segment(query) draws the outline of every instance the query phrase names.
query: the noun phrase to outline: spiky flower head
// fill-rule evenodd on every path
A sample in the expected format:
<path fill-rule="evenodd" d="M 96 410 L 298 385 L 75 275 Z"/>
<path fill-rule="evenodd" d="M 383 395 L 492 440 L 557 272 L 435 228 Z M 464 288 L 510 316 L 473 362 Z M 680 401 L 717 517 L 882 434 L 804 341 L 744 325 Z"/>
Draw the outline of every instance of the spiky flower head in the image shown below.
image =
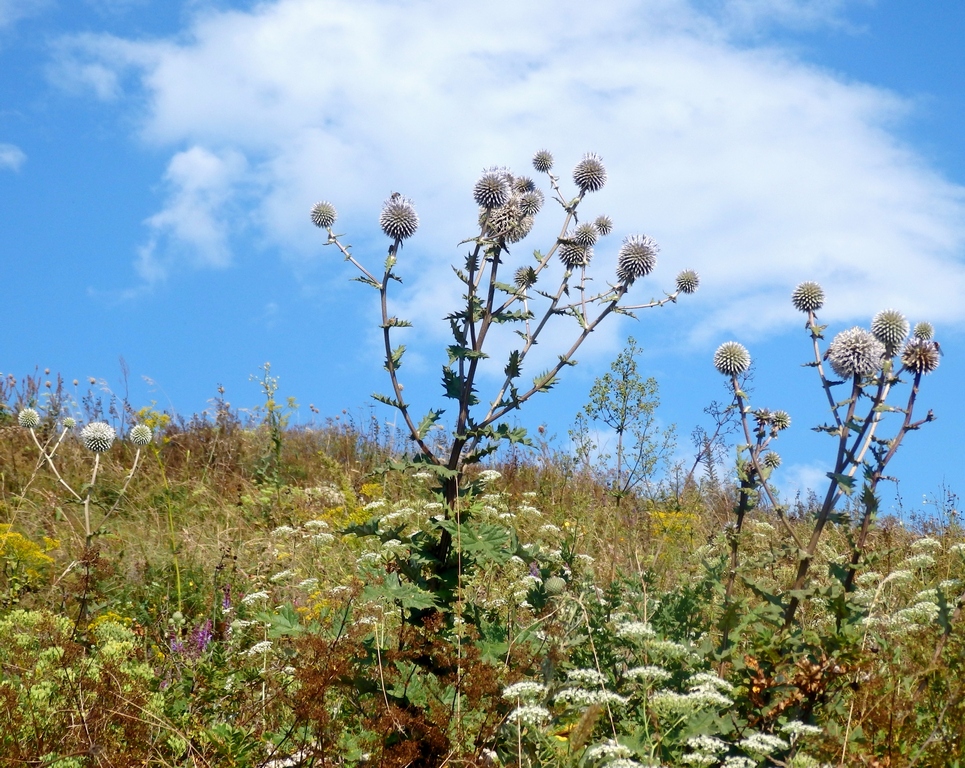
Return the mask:
<path fill-rule="evenodd" d="M 552 153 L 546 149 L 536 152 L 533 158 L 532 163 L 535 170 L 541 173 L 547 173 L 553 168 L 554 160 Z"/>
<path fill-rule="evenodd" d="M 836 335 L 829 346 L 826 356 L 829 360 L 832 368 L 837 375 L 845 379 L 870 375 L 879 370 L 886 352 L 885 346 L 868 331 L 857 326 Z"/>
<path fill-rule="evenodd" d="M 40 422 L 40 418 L 38 412 L 32 408 L 23 408 L 18 415 L 18 422 L 20 426 L 29 429 L 33 429 L 39 426 Z"/>
<path fill-rule="evenodd" d="M 597 153 L 586 153 L 583 158 L 574 168 L 573 177 L 574 182 L 582 192 L 594 192 L 602 189 L 607 180 L 607 174 L 601 158 Z"/>
<path fill-rule="evenodd" d="M 151 441 L 153 437 L 153 431 L 147 424 L 137 424 L 129 431 L 129 438 L 136 446 L 141 447 L 148 445 Z"/>
<path fill-rule="evenodd" d="M 633 283 L 637 278 L 645 276 L 653 270 L 656 264 L 659 247 L 653 239 L 645 235 L 632 235 L 625 238 L 618 253 L 617 276 L 619 281 L 628 285 Z"/>
<path fill-rule="evenodd" d="M 611 218 L 606 215 L 601 215 L 594 221 L 594 225 L 601 237 L 607 236 L 612 232 L 614 224 Z"/>
<path fill-rule="evenodd" d="M 332 203 L 325 201 L 315 203 L 311 211 L 311 219 L 316 226 L 322 229 L 332 227 L 337 219 L 337 211 Z"/>
<path fill-rule="evenodd" d="M 556 596 L 562 594 L 566 587 L 566 583 L 564 579 L 558 576 L 553 576 L 544 581 L 544 588 L 547 594 L 551 596 Z"/>
<path fill-rule="evenodd" d="M 76 425 L 76 420 L 72 417 L 67 417 L 63 418 L 62 425 L 65 430 L 69 430 L 73 429 Z"/>
<path fill-rule="evenodd" d="M 504 168 L 491 168 L 485 170 L 474 186 L 473 193 L 474 199 L 479 206 L 486 209 L 493 209 L 502 206 L 508 201 L 511 191 L 510 183 L 512 179 L 510 175 Z"/>
<path fill-rule="evenodd" d="M 512 185 L 513 191 L 521 195 L 536 190 L 535 182 L 529 177 L 525 176 L 519 176 L 514 179 Z"/>
<path fill-rule="evenodd" d="M 902 313 L 896 310 L 888 309 L 877 313 L 872 320 L 871 329 L 873 335 L 885 345 L 887 354 L 892 356 L 899 346 L 905 339 L 909 332 L 909 323 Z"/>
<path fill-rule="evenodd" d="M 537 280 L 537 275 L 535 269 L 531 266 L 526 266 L 518 268 L 514 275 L 514 282 L 518 289 L 525 290 L 535 284 Z"/>
<path fill-rule="evenodd" d="M 676 281 L 676 287 L 678 292 L 686 294 L 691 294 L 695 293 L 699 286 L 699 274 L 694 270 L 690 269 L 686 269 L 677 274 Z"/>
<path fill-rule="evenodd" d="M 775 430 L 782 431 L 790 427 L 791 422 L 791 418 L 787 411 L 780 410 L 772 412 L 771 423 Z"/>
<path fill-rule="evenodd" d="M 753 411 L 752 414 L 756 423 L 760 427 L 769 426 L 771 423 L 772 413 L 768 408 L 763 408 L 756 411 Z"/>
<path fill-rule="evenodd" d="M 594 245 L 598 238 L 598 233 L 595 227 L 591 224 L 580 224 L 568 237 L 573 239 L 576 243 L 582 246 L 589 247 Z"/>
<path fill-rule="evenodd" d="M 487 226 L 489 234 L 494 237 L 501 237 L 508 243 L 515 243 L 520 241 L 528 235 L 534 224 L 534 217 L 525 213 L 521 204 L 521 196 L 512 193 L 504 205 L 489 212 Z M 486 210 L 482 208 L 480 219 L 481 223 L 485 216 Z"/>
<path fill-rule="evenodd" d="M 934 328 L 931 323 L 922 321 L 916 324 L 913 331 L 913 336 L 920 339 L 929 340 L 934 337 Z"/>
<path fill-rule="evenodd" d="M 764 456 L 761 463 L 767 468 L 774 469 L 780 466 L 781 462 L 781 458 L 779 454 L 773 451 L 769 451 Z"/>
<path fill-rule="evenodd" d="M 397 193 L 393 193 L 384 203 L 379 222 L 384 234 L 394 240 L 403 240 L 412 236 L 416 231 L 419 225 L 419 218 L 411 200 Z"/>
<path fill-rule="evenodd" d="M 570 270 L 580 267 L 584 267 L 588 265 L 593 255 L 593 251 L 591 247 L 584 246 L 574 241 L 567 241 L 560 244 L 559 257 L 563 264 Z"/>
<path fill-rule="evenodd" d="M 905 368 L 916 373 L 927 374 L 933 372 L 939 365 L 941 352 L 938 343 L 930 339 L 913 337 L 905 345 L 901 355 L 901 361 Z"/>
<path fill-rule="evenodd" d="M 799 284 L 792 293 L 792 302 L 795 308 L 803 312 L 810 312 L 819 310 L 823 305 L 825 296 L 822 288 L 818 283 L 811 281 L 806 281 Z"/>
<path fill-rule="evenodd" d="M 748 350 L 742 345 L 732 340 L 721 345 L 714 354 L 714 365 L 720 373 L 726 376 L 735 377 L 745 372 L 750 367 L 751 359 Z"/>
<path fill-rule="evenodd" d="M 93 452 L 98 453 L 105 452 L 111 448 L 116 436 L 115 430 L 110 425 L 105 422 L 92 422 L 83 428 L 81 432 L 81 437 L 87 449 Z"/>
<path fill-rule="evenodd" d="M 519 207 L 524 216 L 535 216 L 541 209 L 545 198 L 541 190 L 535 189 L 523 193 L 519 199 Z"/>

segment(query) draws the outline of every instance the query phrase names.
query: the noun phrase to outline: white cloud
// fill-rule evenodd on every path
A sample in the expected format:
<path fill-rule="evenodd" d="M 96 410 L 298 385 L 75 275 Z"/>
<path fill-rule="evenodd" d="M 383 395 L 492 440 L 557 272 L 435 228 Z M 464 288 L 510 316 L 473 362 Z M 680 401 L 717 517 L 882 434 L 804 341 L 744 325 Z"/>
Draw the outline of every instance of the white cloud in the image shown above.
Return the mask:
<path fill-rule="evenodd" d="M 233 199 L 237 192 L 235 185 L 243 179 L 247 167 L 244 157 L 233 149 L 217 154 L 202 147 L 196 146 L 173 156 L 164 175 L 168 193 L 165 207 L 145 221 L 151 232 L 149 241 L 140 249 L 136 266 L 141 278 L 149 284 L 166 278 L 174 261 L 188 261 L 195 266 L 219 268 L 230 264 L 229 233 L 245 226 L 245 221 L 234 216 Z"/>
<path fill-rule="evenodd" d="M 18 146 L 8 143 L 0 143 L 0 169 L 9 169 L 17 172 L 28 157 Z"/>
<path fill-rule="evenodd" d="M 256 186 L 254 220 L 264 241 L 307 258 L 320 253 L 318 234 L 307 223 L 307 210 L 319 197 L 334 201 L 354 241 L 373 229 L 381 200 L 395 188 L 414 198 L 424 225 L 404 255 L 420 263 L 409 308 L 437 316 L 445 263 L 460 254 L 454 243 L 470 235 L 474 214 L 469 188 L 482 167 L 505 163 L 523 172 L 533 151 L 545 146 L 557 153 L 562 177 L 586 149 L 603 154 L 612 181 L 585 204 L 588 213 L 607 212 L 618 226 L 609 246 L 598 249 L 600 268 L 610 274 L 621 235 L 644 230 L 663 245 L 657 281 L 639 294 L 670 285 L 677 269 L 694 265 L 701 273 L 702 334 L 740 333 L 743 339 L 798 323 L 787 297 L 797 281 L 816 278 L 828 291 L 824 320 L 866 319 L 885 306 L 897 306 L 913 318 L 948 323 L 965 320 L 963 252 L 965 229 L 963 190 L 945 179 L 893 133 L 911 106 L 889 92 L 837 78 L 772 46 L 744 47 L 731 42 L 734 26 L 836 22 L 842 3 L 831 0 L 731 1 L 706 12 L 684 0 L 619 1 L 593 7 L 571 0 L 524 3 L 495 0 L 485 8 L 436 0 L 415 4 L 368 0 L 275 0 L 253 10 L 201 13 L 177 40 L 130 41 L 104 36 L 73 39 L 64 61 L 100 74 L 88 78 L 102 95 L 116 93 L 123 74 L 134 72 L 143 89 L 142 138 L 161 147 L 192 147 L 175 156 L 168 174 L 173 196 L 149 223 L 154 231 L 142 274 L 152 275 L 158 231 L 199 250 L 199 264 L 220 265 L 228 261 L 228 223 L 219 212 L 239 184 Z M 186 162 L 196 174 L 212 159 L 230 166 L 213 186 L 195 187 L 179 178 L 174 166 Z"/>
<path fill-rule="evenodd" d="M 0 29 L 8 28 L 18 21 L 40 12 L 51 5 L 51 0 L 0 0 Z"/>

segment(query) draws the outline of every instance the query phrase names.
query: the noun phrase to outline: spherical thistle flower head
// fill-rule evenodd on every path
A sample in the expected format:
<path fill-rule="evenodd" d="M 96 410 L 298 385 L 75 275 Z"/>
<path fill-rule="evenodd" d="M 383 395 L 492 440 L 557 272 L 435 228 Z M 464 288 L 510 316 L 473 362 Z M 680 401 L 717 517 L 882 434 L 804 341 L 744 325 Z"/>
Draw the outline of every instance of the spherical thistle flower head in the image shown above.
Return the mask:
<path fill-rule="evenodd" d="M 477 181 L 473 189 L 473 197 L 477 204 L 483 208 L 490 209 L 501 207 L 508 201 L 511 191 L 511 177 L 505 169 L 499 168 L 491 168 L 484 171 L 482 175 Z"/>
<path fill-rule="evenodd" d="M 537 189 L 520 194 L 519 205 L 520 210 L 524 216 L 535 216 L 541 209 L 544 202 L 545 198 L 541 190 Z"/>
<path fill-rule="evenodd" d="M 799 284 L 792 293 L 792 302 L 795 308 L 803 312 L 818 311 L 823 305 L 825 296 L 822 288 L 818 283 L 811 281 L 807 281 Z"/>
<path fill-rule="evenodd" d="M 916 324 L 912 332 L 914 337 L 919 339 L 930 340 L 934 337 L 934 328 L 931 323 L 922 321 Z"/>
<path fill-rule="evenodd" d="M 620 282 L 628 285 L 633 283 L 637 278 L 648 275 L 656 266 L 659 247 L 653 239 L 645 235 L 631 235 L 624 239 L 618 254 L 617 277 Z"/>
<path fill-rule="evenodd" d="M 513 191 L 521 195 L 536 190 L 535 182 L 529 177 L 525 176 L 520 176 L 513 179 L 512 186 Z"/>
<path fill-rule="evenodd" d="M 37 411 L 32 408 L 23 408 L 18 415 L 18 423 L 22 428 L 33 429 L 39 426 L 40 422 L 40 417 Z"/>
<path fill-rule="evenodd" d="M 84 427 L 81 433 L 81 437 L 87 449 L 93 452 L 98 453 L 105 452 L 111 448 L 116 436 L 115 430 L 110 425 L 105 422 L 93 422 Z"/>
<path fill-rule="evenodd" d="M 873 335 L 885 345 L 888 354 L 892 355 L 909 334 L 909 323 L 902 313 L 896 310 L 888 309 L 877 313 L 872 320 L 871 329 Z"/>
<path fill-rule="evenodd" d="M 601 158 L 597 153 L 586 153 L 583 158 L 575 167 L 573 173 L 573 181 L 582 192 L 595 192 L 603 188 L 607 180 L 607 174 Z"/>
<path fill-rule="evenodd" d="M 790 416 L 786 411 L 780 410 L 772 413 L 771 418 L 771 424 L 776 430 L 781 431 L 788 429 L 792 421 Z"/>
<path fill-rule="evenodd" d="M 536 152 L 532 161 L 533 166 L 538 173 L 547 173 L 553 168 L 554 160 L 552 153 L 546 149 Z"/>
<path fill-rule="evenodd" d="M 762 460 L 763 467 L 774 469 L 780 466 L 781 462 L 781 458 L 779 454 L 773 451 L 769 451 L 764 456 Z"/>
<path fill-rule="evenodd" d="M 836 335 L 829 346 L 826 355 L 835 373 L 846 380 L 856 376 L 868 376 L 880 369 L 886 351 L 885 346 L 868 331 L 859 327 L 854 327 Z"/>
<path fill-rule="evenodd" d="M 581 245 L 575 242 L 565 242 L 560 245 L 559 252 L 559 257 L 562 263 L 570 270 L 581 267 L 585 267 L 589 264 L 593 254 L 592 248 Z"/>
<path fill-rule="evenodd" d="M 686 294 L 691 294 L 695 293 L 699 286 L 699 274 L 694 270 L 690 269 L 686 269 L 677 274 L 676 281 L 676 288 L 678 292 Z"/>
<path fill-rule="evenodd" d="M 595 227 L 591 224 L 581 224 L 568 236 L 581 246 L 589 247 L 594 245 L 598 238 L 598 233 Z"/>
<path fill-rule="evenodd" d="M 520 241 L 528 235 L 534 225 L 534 218 L 530 215 L 523 213 L 520 196 L 514 194 L 510 196 L 506 204 L 489 212 L 487 224 L 489 234 L 493 237 L 501 237 L 508 243 L 515 243 Z M 485 209 L 481 210 L 480 222 L 485 218 Z"/>
<path fill-rule="evenodd" d="M 934 340 L 914 337 L 906 343 L 901 354 L 901 362 L 905 368 L 916 373 L 927 374 L 932 372 L 938 367 L 941 355 L 939 345 Z"/>
<path fill-rule="evenodd" d="M 315 204 L 311 211 L 311 219 L 316 226 L 323 229 L 332 227 L 337 219 L 337 212 L 333 204 L 329 202 L 323 201 Z"/>
<path fill-rule="evenodd" d="M 544 588 L 547 594 L 551 596 L 556 596 L 562 594 L 566 587 L 566 583 L 564 579 L 558 576 L 554 576 L 547 579 L 544 584 Z"/>
<path fill-rule="evenodd" d="M 723 343 L 714 353 L 714 365 L 719 372 L 726 376 L 735 377 L 747 371 L 750 366 L 751 360 L 748 350 L 742 345 L 733 341 Z"/>
<path fill-rule="evenodd" d="M 65 430 L 69 430 L 73 429 L 76 425 L 76 420 L 72 417 L 65 417 L 62 422 L 62 425 Z"/>
<path fill-rule="evenodd" d="M 153 431 L 147 424 L 137 424 L 129 431 L 129 438 L 136 446 L 141 447 L 148 445 L 151 441 L 153 437 Z"/>
<path fill-rule="evenodd" d="M 614 225 L 612 220 L 609 216 L 601 215 L 594 222 L 594 226 L 601 237 L 609 236 L 613 230 Z"/>
<path fill-rule="evenodd" d="M 518 268 L 514 275 L 514 282 L 518 289 L 525 290 L 535 284 L 537 280 L 537 275 L 535 269 L 530 266 L 526 266 Z"/>
<path fill-rule="evenodd" d="M 411 200 L 395 192 L 384 204 L 380 217 L 379 223 L 384 233 L 391 239 L 403 240 L 412 236 L 416 231 L 419 225 L 419 218 Z"/>

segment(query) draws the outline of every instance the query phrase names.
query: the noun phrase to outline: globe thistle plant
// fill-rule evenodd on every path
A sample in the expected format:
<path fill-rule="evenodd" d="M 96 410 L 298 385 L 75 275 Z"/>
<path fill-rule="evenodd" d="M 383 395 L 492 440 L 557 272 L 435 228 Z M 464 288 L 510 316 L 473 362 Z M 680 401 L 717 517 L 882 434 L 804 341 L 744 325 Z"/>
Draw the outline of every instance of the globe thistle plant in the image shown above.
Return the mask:
<path fill-rule="evenodd" d="M 518 268 L 514 275 L 514 283 L 519 290 L 526 290 L 537 282 L 537 275 L 535 269 L 530 266 Z"/>
<path fill-rule="evenodd" d="M 877 313 L 872 320 L 871 329 L 873 335 L 885 346 L 887 355 L 891 357 L 909 334 L 909 324 L 903 314 L 896 310 L 890 309 Z"/>
<path fill-rule="evenodd" d="M 820 309 L 823 305 L 825 296 L 822 288 L 818 283 L 811 281 L 807 281 L 799 284 L 792 293 L 792 302 L 796 309 L 803 312 L 814 312 Z"/>
<path fill-rule="evenodd" d="M 153 432 L 150 427 L 144 424 L 137 424 L 130 430 L 129 435 L 130 440 L 138 447 L 142 447 L 148 445 L 153 438 Z"/>
<path fill-rule="evenodd" d="M 763 456 L 762 465 L 770 469 L 775 469 L 781 465 L 781 458 L 779 454 L 773 451 L 769 451 Z"/>
<path fill-rule="evenodd" d="M 676 288 L 678 292 L 686 294 L 691 294 L 695 293 L 699 286 L 699 276 L 697 272 L 691 269 L 686 269 L 677 274 L 676 281 Z"/>
<path fill-rule="evenodd" d="M 540 173 L 547 173 L 553 168 L 554 160 L 552 153 L 547 150 L 539 150 L 534 156 L 532 162 L 534 168 Z"/>
<path fill-rule="evenodd" d="M 315 226 L 324 229 L 332 227 L 337 219 L 337 212 L 335 208 L 331 203 L 322 201 L 315 204 L 311 211 L 311 218 Z"/>
<path fill-rule="evenodd" d="M 581 245 L 576 242 L 569 241 L 561 244 L 558 252 L 560 260 L 566 267 L 569 270 L 585 267 L 589 264 L 593 254 L 592 248 Z"/>
<path fill-rule="evenodd" d="M 539 189 L 522 193 L 519 198 L 519 208 L 523 216 L 534 217 L 541 209 L 545 199 L 543 194 Z"/>
<path fill-rule="evenodd" d="M 905 345 L 901 353 L 901 362 L 906 369 L 917 374 L 928 374 L 936 370 L 939 364 L 941 355 L 938 343 L 930 339 L 921 338 L 916 336 L 909 340 Z"/>
<path fill-rule="evenodd" d="M 380 226 L 388 238 L 395 240 L 405 240 L 414 235 L 419 225 L 419 218 L 411 200 L 395 192 L 384 204 L 379 220 Z"/>
<path fill-rule="evenodd" d="M 782 431 L 790 427 L 791 421 L 791 416 L 785 411 L 779 410 L 773 412 L 771 418 L 771 424 L 777 431 Z"/>
<path fill-rule="evenodd" d="M 592 223 L 601 237 L 605 237 L 612 233 L 614 225 L 612 220 L 609 216 L 601 215 Z"/>
<path fill-rule="evenodd" d="M 62 425 L 64 430 L 69 430 L 73 429 L 76 425 L 76 420 L 72 417 L 67 417 L 63 418 Z"/>
<path fill-rule="evenodd" d="M 880 369 L 886 352 L 885 345 L 871 333 L 861 327 L 854 327 L 838 334 L 831 343 L 826 355 L 835 373 L 845 379 L 870 376 Z"/>
<path fill-rule="evenodd" d="M 34 429 L 38 427 L 40 423 L 40 417 L 38 412 L 32 408 L 23 408 L 18 415 L 18 424 L 22 427 L 28 429 Z"/>
<path fill-rule="evenodd" d="M 81 432 L 81 438 L 86 448 L 95 453 L 102 453 L 107 451 L 111 448 L 116 437 L 116 432 L 110 425 L 105 422 L 92 422 L 83 428 Z"/>
<path fill-rule="evenodd" d="M 582 193 L 600 191 L 607 181 L 607 174 L 601 158 L 597 153 L 587 153 L 574 169 L 573 180 Z"/>
<path fill-rule="evenodd" d="M 473 190 L 473 196 L 476 203 L 484 209 L 492 209 L 502 207 L 508 200 L 511 192 L 509 175 L 505 169 L 492 168 L 485 171 L 476 183 Z"/>
<path fill-rule="evenodd" d="M 931 340 L 934 335 L 934 328 L 931 323 L 922 321 L 916 324 L 913 330 L 913 337 L 926 340 Z"/>
<path fill-rule="evenodd" d="M 580 224 L 569 237 L 578 244 L 585 247 L 590 247 L 595 244 L 599 236 L 598 232 L 594 225 L 590 224 Z"/>
<path fill-rule="evenodd" d="M 653 239 L 645 235 L 631 235 L 625 239 L 618 253 L 617 278 L 622 284 L 631 285 L 636 279 L 648 275 L 656 266 L 659 247 Z"/>
<path fill-rule="evenodd" d="M 750 354 L 745 347 L 737 342 L 729 341 L 719 346 L 714 355 L 714 366 L 721 374 L 731 377 L 736 377 L 748 370 L 751 362 Z"/>

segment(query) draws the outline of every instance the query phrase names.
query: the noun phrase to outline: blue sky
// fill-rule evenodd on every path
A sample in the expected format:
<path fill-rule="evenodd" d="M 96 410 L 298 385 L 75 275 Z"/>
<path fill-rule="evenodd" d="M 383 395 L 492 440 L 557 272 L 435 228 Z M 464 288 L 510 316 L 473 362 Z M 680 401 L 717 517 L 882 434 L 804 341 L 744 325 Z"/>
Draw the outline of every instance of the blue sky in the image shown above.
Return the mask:
<path fill-rule="evenodd" d="M 679 425 L 681 457 L 708 401 L 727 396 L 710 360 L 717 345 L 732 338 L 748 346 L 756 363 L 755 405 L 788 409 L 795 423 L 776 446 L 785 459 L 776 482 L 786 490 L 822 483 L 834 446 L 808 428 L 825 418 L 822 394 L 806 362 L 810 346 L 788 295 L 802 279 L 821 282 L 829 298 L 821 317 L 833 335 L 889 307 L 934 324 L 946 356 L 922 389 L 919 409 L 933 408 L 939 420 L 909 437 L 893 466 L 907 510 L 946 486 L 960 491 L 965 303 L 965 148 L 960 140 L 965 109 L 965 6 L 860 0 L 616 0 L 593 8 L 568 0 L 471 4 L 363 0 L 240 2 L 115 0 L 0 0 L 0 263 L 11 321 L 0 345 L 0 370 L 20 376 L 39 368 L 121 390 L 119 357 L 129 366 L 131 399 L 188 414 L 204 410 L 221 383 L 234 406 L 253 407 L 260 394 L 248 377 L 269 360 L 285 395 L 298 398 L 300 420 L 368 409 L 370 392 L 384 390 L 375 292 L 349 280 L 354 274 L 308 220 L 312 203 L 330 199 L 360 261 L 380 265 L 386 245 L 376 225 L 382 201 L 394 190 L 415 200 L 421 229 L 403 250 L 395 310 L 412 321 L 404 380 L 418 412 L 443 404 L 437 394 L 447 315 L 458 295 L 450 270 L 476 221 L 470 188 L 482 169 L 496 164 L 527 174 L 533 151 L 551 149 L 564 182 L 585 151 L 600 152 L 610 173 L 607 186 L 584 203 L 586 215 L 609 214 L 616 229 L 594 258 L 601 282 L 612 272 L 621 238 L 647 232 L 662 245 L 658 268 L 631 296 L 642 301 L 662 294 L 682 267 L 700 271 L 701 290 L 678 305 L 611 323 L 592 336 L 562 384 L 520 417 L 563 438 L 592 383 L 632 334 L 645 351 L 641 367 L 661 383 L 661 419 Z M 551 245 L 560 219 L 548 206 L 520 254 Z M 573 330 L 561 326 L 543 344 L 544 361 L 553 360 Z"/>

